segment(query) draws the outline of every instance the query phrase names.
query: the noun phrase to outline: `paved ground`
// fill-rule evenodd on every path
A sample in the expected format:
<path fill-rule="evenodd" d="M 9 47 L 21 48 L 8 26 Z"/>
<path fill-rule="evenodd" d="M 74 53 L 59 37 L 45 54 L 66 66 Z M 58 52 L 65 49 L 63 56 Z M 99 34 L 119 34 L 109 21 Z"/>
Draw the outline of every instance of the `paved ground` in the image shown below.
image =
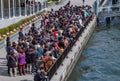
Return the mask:
<path fill-rule="evenodd" d="M 21 20 L 22 19 L 26 18 L 22 16 L 21 17 L 17 17 L 9 19 L 0 20 L 0 28 L 6 27 L 10 25 L 11 24 L 15 23 Z"/>
<path fill-rule="evenodd" d="M 5 56 L 6 58 L 6 54 L 5 47 L 4 47 L 0 49 L 0 81 L 33 81 L 33 76 L 30 74 L 28 74 L 24 76 L 23 76 L 9 77 L 7 74 L 6 60 Z M 51 6 L 48 8 L 46 9 L 50 10 L 52 8 L 56 10 L 57 9 L 66 4 L 69 0 L 66 0 L 60 3 L 61 4 L 55 5 L 55 4 Z M 71 4 L 76 5 L 82 5 L 82 0 L 71 0 Z M 87 4 L 92 5 L 95 0 L 86 0 L 85 4 Z"/>

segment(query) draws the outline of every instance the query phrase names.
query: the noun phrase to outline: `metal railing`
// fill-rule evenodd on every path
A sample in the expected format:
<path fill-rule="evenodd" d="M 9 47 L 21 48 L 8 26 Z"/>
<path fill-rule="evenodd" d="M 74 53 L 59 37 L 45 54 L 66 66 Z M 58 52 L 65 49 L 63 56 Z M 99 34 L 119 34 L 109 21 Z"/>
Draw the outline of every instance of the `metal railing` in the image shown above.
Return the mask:
<path fill-rule="evenodd" d="M 100 17 L 109 17 L 116 16 L 120 16 L 120 5 L 116 4 L 117 5 L 113 5 L 104 7 L 100 7 L 99 10 L 99 14 L 98 14 L 100 19 Z"/>
<path fill-rule="evenodd" d="M 18 34 L 19 35 L 17 31 L 16 33 L 10 36 L 10 41 L 13 41 L 18 38 Z M 5 39 L 1 41 L 0 42 L 0 49 L 5 46 L 6 46 L 6 39 Z M 36 27 L 38 27 L 41 23 L 41 18 L 39 19 L 38 20 L 34 22 Z M 24 33 L 29 31 L 30 27 L 29 25 L 27 26 L 23 29 L 23 31 Z"/>
<path fill-rule="evenodd" d="M 100 7 L 103 3 L 104 1 L 105 0 L 101 0 L 99 4 Z"/>
<path fill-rule="evenodd" d="M 61 55 L 59 57 L 49 69 L 48 71 L 48 75 L 49 79 L 51 79 L 53 75 L 54 75 L 59 67 L 62 63 L 63 61 L 71 50 L 74 45 L 83 32 L 86 27 L 89 23 L 91 21 L 92 15 L 86 20 L 85 24 L 84 22 L 85 27 L 82 27 L 78 33 L 77 34 L 74 40 L 74 42 L 68 43 L 70 44 L 66 47 L 68 48 L 65 48 L 65 49 Z"/>

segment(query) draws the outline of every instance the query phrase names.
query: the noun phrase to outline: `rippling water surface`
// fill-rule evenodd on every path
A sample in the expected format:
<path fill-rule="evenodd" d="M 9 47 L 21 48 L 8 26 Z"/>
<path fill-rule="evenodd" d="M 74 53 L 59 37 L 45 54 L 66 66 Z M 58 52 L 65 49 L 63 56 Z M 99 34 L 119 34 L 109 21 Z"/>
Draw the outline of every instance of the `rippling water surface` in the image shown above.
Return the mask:
<path fill-rule="evenodd" d="M 95 31 L 92 36 L 86 47 L 83 52 L 81 56 L 73 70 L 70 76 L 67 81 L 120 81 L 120 24 L 117 24 L 110 27 L 104 26 L 102 26 L 96 27 Z"/>

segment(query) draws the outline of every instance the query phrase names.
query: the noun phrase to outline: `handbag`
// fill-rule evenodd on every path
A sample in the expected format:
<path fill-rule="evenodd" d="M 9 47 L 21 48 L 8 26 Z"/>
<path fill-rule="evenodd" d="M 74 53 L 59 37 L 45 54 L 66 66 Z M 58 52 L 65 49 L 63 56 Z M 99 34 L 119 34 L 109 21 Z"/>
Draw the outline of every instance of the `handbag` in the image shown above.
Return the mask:
<path fill-rule="evenodd" d="M 17 67 L 18 64 L 17 59 L 15 59 L 12 55 L 11 57 L 15 63 Z"/>

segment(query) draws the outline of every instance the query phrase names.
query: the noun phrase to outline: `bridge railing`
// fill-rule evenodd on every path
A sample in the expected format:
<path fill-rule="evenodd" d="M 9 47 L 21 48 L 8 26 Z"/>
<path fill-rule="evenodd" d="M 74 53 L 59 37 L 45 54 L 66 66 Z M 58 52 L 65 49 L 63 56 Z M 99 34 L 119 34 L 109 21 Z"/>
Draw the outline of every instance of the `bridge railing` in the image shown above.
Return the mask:
<path fill-rule="evenodd" d="M 84 28 L 83 26 L 77 34 L 74 40 L 74 42 L 71 42 L 60 56 L 49 69 L 48 72 L 48 76 L 50 80 L 52 77 L 56 72 L 59 67 L 62 63 L 63 61 L 71 50 L 71 49 L 74 45 L 75 43 L 81 35 L 88 24 L 91 20 L 92 16 L 93 15 L 91 15 L 84 24 L 85 26 Z"/>
<path fill-rule="evenodd" d="M 102 7 L 99 8 L 99 15 L 98 13 L 99 17 L 98 15 L 99 18 L 104 17 L 109 17 L 116 16 L 120 16 L 120 5 L 116 4 L 114 5 Z"/>
<path fill-rule="evenodd" d="M 108 13 L 112 11 L 120 11 L 120 5 L 116 4 L 111 6 L 101 7 L 99 8 L 99 12 L 108 12 Z"/>
<path fill-rule="evenodd" d="M 101 0 L 99 4 L 100 7 L 103 3 L 104 1 L 105 0 Z"/>

